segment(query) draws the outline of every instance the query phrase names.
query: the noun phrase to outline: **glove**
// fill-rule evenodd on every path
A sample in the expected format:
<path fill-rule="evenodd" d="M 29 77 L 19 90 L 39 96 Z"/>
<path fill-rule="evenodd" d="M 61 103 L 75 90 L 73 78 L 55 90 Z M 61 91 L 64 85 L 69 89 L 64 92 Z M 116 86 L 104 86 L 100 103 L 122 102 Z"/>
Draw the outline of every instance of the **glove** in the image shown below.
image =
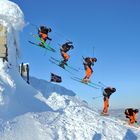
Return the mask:
<path fill-rule="evenodd" d="M 48 37 L 47 39 L 51 41 L 52 39 Z"/>
<path fill-rule="evenodd" d="M 74 47 L 75 46 L 71 45 L 71 49 L 74 49 Z"/>

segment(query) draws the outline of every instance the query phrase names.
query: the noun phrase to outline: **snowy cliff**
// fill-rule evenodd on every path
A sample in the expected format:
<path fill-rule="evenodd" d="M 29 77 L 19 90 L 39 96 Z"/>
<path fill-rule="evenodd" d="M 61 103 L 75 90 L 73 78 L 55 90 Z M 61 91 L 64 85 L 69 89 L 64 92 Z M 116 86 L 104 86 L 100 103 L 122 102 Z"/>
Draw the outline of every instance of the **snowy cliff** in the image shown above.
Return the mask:
<path fill-rule="evenodd" d="M 64 88 L 54 84 L 47 82 L 43 80 L 31 77 L 30 81 L 30 85 L 25 82 L 21 77 L 17 69 L 17 50 L 19 51 L 18 35 L 18 31 L 21 30 L 24 24 L 24 17 L 22 12 L 19 7 L 15 4 L 7 0 L 0 0 L 0 5 L 2 5 L 0 12 L 0 23 L 7 27 L 8 32 L 7 36 L 8 52 L 8 62 L 3 62 L 0 58 L 0 140 L 136 140 L 140 139 L 140 130 L 132 127 L 132 128 L 123 125 L 123 122 L 114 118 L 101 116 L 96 112 L 90 109 L 87 104 L 79 99 L 73 91 Z"/>
<path fill-rule="evenodd" d="M 19 54 L 19 34 L 18 36 L 19 31 L 21 31 L 25 24 L 24 21 L 24 16 L 22 12 L 18 6 L 14 3 L 7 0 L 0 0 L 0 24 L 1 24 L 5 27 L 7 28 L 7 42 L 8 52 L 8 56 L 9 64 L 14 65 L 12 66 L 16 66 L 17 62 L 17 58 Z"/>

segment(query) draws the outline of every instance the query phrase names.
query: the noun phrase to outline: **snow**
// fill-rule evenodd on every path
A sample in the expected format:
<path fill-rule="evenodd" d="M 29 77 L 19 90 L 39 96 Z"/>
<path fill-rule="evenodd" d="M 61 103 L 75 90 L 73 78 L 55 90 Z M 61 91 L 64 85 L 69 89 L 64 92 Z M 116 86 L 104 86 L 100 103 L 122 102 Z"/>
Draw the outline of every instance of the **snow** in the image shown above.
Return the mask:
<path fill-rule="evenodd" d="M 25 25 L 24 20 L 24 15 L 22 11 L 20 9 L 18 5 L 14 3 L 7 0 L 0 0 L 0 6 L 1 4 L 0 13 L 0 24 L 4 25 L 3 26 L 7 27 L 8 36 L 7 37 L 8 54 L 9 65 L 10 63 L 13 66 L 17 66 L 17 57 L 18 57 L 20 52 L 19 49 L 19 37 L 18 33 L 24 26 Z"/>
<path fill-rule="evenodd" d="M 140 140 L 140 128 L 131 127 L 127 125 L 124 125 L 123 121 L 111 116 L 105 117 L 99 115 L 99 113 L 89 108 L 85 101 L 80 100 L 73 91 L 67 89 L 56 84 L 53 84 L 44 80 L 38 79 L 30 76 L 30 85 L 25 82 L 21 77 L 18 71 L 17 60 L 17 54 L 16 49 L 19 48 L 19 43 L 16 43 L 16 48 L 14 41 L 18 42 L 18 31 L 22 28 L 24 23 L 23 14 L 19 7 L 15 4 L 7 0 L 0 0 L 0 5 L 3 5 L 0 10 L 0 23 L 7 27 L 8 31 L 7 44 L 8 42 L 8 62 L 3 62 L 0 58 L 0 140 Z"/>
<path fill-rule="evenodd" d="M 22 29 L 24 26 L 24 17 L 23 13 L 20 9 L 18 5 L 10 1 L 6 0 L 0 0 L 0 4 L 1 6 L 0 11 L 0 15 L 1 19 L 0 20 L 3 20 L 4 19 L 3 23 L 5 23 L 4 25 L 12 26 L 12 28 L 14 28 L 16 30 L 22 30 Z"/>

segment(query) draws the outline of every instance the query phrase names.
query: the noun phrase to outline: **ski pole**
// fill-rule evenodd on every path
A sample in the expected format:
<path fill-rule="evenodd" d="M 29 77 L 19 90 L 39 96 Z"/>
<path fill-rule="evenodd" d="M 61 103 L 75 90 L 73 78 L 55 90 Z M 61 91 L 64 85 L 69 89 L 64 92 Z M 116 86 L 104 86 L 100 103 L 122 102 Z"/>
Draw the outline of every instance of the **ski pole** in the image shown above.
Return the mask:
<path fill-rule="evenodd" d="M 93 58 L 95 55 L 95 47 L 93 45 Z"/>
<path fill-rule="evenodd" d="M 54 33 L 58 35 L 59 36 L 60 36 L 67 41 L 71 41 L 67 38 L 65 38 L 65 36 L 61 33 L 55 31 Z"/>
<path fill-rule="evenodd" d="M 82 57 L 84 59 L 85 59 L 83 55 Z"/>
<path fill-rule="evenodd" d="M 94 100 L 98 98 L 104 97 L 102 95 L 101 96 L 97 96 L 92 98 Z"/>
<path fill-rule="evenodd" d="M 84 69 L 79 67 L 78 70 L 80 70 L 84 71 Z"/>
<path fill-rule="evenodd" d="M 38 26 L 34 24 L 30 23 L 30 25 L 36 27 L 38 30 Z"/>
<path fill-rule="evenodd" d="M 57 43 L 58 46 L 63 46 L 59 43 Z"/>
<path fill-rule="evenodd" d="M 108 87 L 100 81 L 98 83 L 102 85 L 102 87 Z"/>

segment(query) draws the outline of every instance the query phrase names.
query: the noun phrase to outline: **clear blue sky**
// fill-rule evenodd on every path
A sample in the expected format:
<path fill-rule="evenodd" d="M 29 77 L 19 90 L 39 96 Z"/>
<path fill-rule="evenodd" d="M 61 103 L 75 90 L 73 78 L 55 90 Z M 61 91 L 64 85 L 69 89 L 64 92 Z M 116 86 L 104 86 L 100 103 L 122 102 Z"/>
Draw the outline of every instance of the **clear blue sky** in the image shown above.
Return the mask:
<path fill-rule="evenodd" d="M 116 86 L 117 92 L 112 95 L 110 99 L 110 107 L 114 108 L 129 107 L 133 107 L 140 108 L 140 1 L 138 0 L 75 0 L 11 0 L 18 4 L 24 13 L 27 25 L 21 33 L 20 35 L 21 53 L 21 57 L 20 62 L 30 62 L 30 75 L 43 79 L 48 80 L 50 79 L 50 72 L 52 72 L 62 76 L 64 82 L 59 85 L 61 85 L 76 92 L 79 97 L 87 101 L 95 107 L 101 110 L 103 102 L 101 98 L 92 101 L 92 97 L 100 96 L 102 94 L 100 90 L 93 89 L 70 79 L 71 75 L 60 68 L 50 63 L 48 59 L 52 56 L 60 59 L 59 47 L 58 43 L 62 44 L 68 39 L 74 42 L 74 50 L 69 52 L 70 56 L 69 64 L 78 67 L 83 68 L 82 61 L 82 56 L 95 56 L 98 60 L 93 68 L 94 72 L 91 78 L 91 81 L 96 82 L 101 81 L 108 86 Z M 29 44 L 28 40 L 36 41 L 29 34 L 30 32 L 37 33 L 36 28 L 30 24 L 41 25 L 46 25 L 51 27 L 52 31 L 49 36 L 53 39 L 51 44 L 57 51 L 57 53 L 46 52 L 42 49 L 36 47 Z M 84 77 L 85 73 L 82 69 L 79 73 L 74 73 L 79 77 Z"/>

